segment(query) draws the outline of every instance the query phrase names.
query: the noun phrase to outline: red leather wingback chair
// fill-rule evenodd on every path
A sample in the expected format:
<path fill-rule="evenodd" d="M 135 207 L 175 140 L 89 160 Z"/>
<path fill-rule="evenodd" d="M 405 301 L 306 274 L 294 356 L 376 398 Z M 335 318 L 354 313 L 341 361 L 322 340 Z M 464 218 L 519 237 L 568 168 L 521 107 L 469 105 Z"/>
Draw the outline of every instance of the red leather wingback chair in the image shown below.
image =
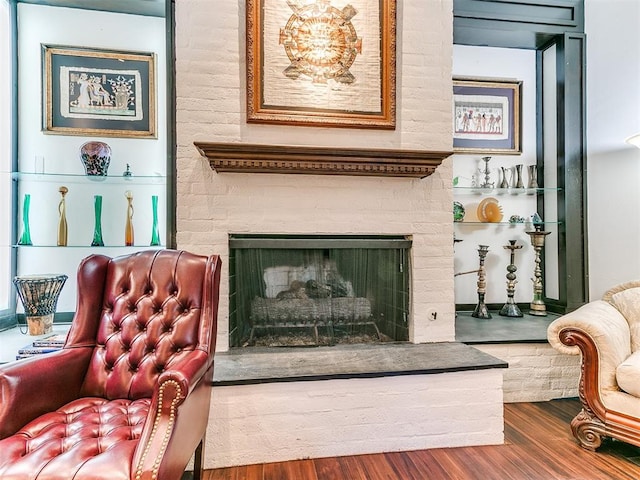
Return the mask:
<path fill-rule="evenodd" d="M 192 455 L 196 452 L 194 475 L 198 479 L 202 470 L 202 451 L 209 411 L 219 292 L 220 261 L 217 256 L 206 257 L 175 250 L 141 252 L 112 259 L 102 255 L 91 255 L 79 265 L 77 309 L 64 348 L 56 352 L 3 365 L 0 369 L 0 478 L 4 480 L 48 479 L 63 480 L 180 479 Z"/>

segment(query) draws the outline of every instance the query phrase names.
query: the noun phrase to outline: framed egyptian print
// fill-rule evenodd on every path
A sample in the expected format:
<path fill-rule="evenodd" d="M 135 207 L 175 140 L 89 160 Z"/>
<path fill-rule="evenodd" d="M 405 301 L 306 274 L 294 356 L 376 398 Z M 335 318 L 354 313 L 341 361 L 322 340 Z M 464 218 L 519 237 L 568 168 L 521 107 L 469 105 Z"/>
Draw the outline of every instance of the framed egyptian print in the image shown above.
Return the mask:
<path fill-rule="evenodd" d="M 396 102 L 395 96 L 396 30 L 396 0 L 247 0 L 247 122 L 315 126 L 394 129 Z"/>
<path fill-rule="evenodd" d="M 52 134 L 150 138 L 156 138 L 155 71 L 155 55 L 151 53 L 92 49 L 73 47 L 43 45 L 43 132 Z"/>
<path fill-rule="evenodd" d="M 467 153 L 476 153 L 509 154 L 521 152 L 521 93 L 522 81 L 482 79 L 460 79 L 453 79 L 453 99 L 454 103 L 453 120 L 454 124 L 453 145 L 454 152 Z"/>

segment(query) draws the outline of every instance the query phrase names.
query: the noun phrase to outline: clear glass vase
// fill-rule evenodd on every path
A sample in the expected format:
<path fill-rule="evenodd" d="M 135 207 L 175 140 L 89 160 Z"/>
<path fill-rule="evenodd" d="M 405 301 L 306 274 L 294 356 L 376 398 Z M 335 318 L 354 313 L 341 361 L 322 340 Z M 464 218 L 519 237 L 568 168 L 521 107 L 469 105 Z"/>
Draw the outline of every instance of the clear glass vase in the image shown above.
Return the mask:
<path fill-rule="evenodd" d="M 90 246 L 104 246 L 104 243 L 102 235 L 101 219 L 102 207 L 102 195 L 94 195 L 94 212 L 95 216 L 94 229 L 93 240 Z"/>
<path fill-rule="evenodd" d="M 158 196 L 153 194 L 152 199 L 152 217 L 153 221 L 152 228 L 152 232 L 150 246 L 160 246 L 160 239 L 158 225 Z"/>

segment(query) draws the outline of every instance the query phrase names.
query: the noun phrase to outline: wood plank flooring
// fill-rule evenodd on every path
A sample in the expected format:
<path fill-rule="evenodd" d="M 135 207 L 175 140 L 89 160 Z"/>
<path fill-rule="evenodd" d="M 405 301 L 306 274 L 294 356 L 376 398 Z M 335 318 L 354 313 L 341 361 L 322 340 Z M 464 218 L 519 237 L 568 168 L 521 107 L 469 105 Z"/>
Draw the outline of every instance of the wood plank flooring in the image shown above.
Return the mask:
<path fill-rule="evenodd" d="M 581 408 L 575 398 L 536 403 L 505 404 L 505 444 L 496 446 L 466 447 L 302 460 L 208 470 L 203 476 L 203 480 L 571 480 L 640 480 L 640 449 L 617 441 L 606 441 L 595 454 L 578 446 L 571 433 L 569 423 Z"/>

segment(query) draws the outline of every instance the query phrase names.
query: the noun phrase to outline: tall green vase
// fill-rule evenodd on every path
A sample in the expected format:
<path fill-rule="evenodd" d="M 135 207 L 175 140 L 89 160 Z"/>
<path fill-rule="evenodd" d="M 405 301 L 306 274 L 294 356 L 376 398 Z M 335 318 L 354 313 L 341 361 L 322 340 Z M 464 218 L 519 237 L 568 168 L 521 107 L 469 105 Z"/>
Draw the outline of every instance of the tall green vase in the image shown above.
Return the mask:
<path fill-rule="evenodd" d="M 30 194 L 25 194 L 24 196 L 22 216 L 23 226 L 23 231 L 21 236 L 18 242 L 19 245 L 32 245 L 32 240 L 31 240 L 29 220 L 30 198 Z"/>
<path fill-rule="evenodd" d="M 152 199 L 152 219 L 153 217 L 152 232 L 150 246 L 160 246 L 160 239 L 158 227 L 158 196 L 153 194 Z"/>
<path fill-rule="evenodd" d="M 101 219 L 102 207 L 102 195 L 94 195 L 94 212 L 95 216 L 94 229 L 93 240 L 90 246 L 104 246 L 102 235 Z"/>

